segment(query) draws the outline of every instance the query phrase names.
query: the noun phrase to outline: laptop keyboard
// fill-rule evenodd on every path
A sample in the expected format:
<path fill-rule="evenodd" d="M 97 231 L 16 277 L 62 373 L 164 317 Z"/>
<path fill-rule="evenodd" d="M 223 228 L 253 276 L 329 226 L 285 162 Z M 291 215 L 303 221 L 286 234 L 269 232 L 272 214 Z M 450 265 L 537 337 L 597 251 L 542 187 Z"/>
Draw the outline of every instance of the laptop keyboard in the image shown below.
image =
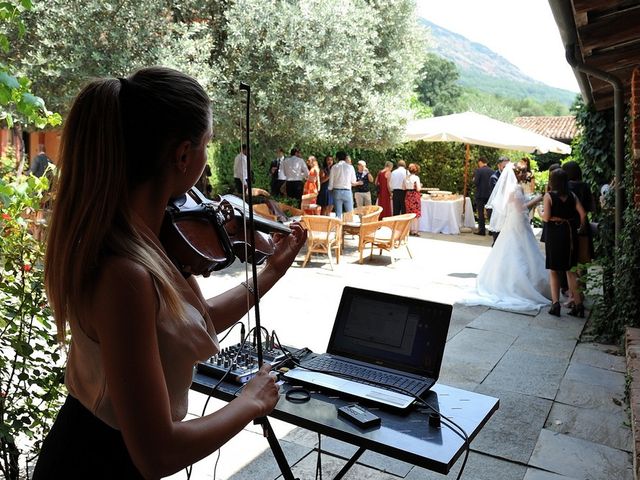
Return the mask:
<path fill-rule="evenodd" d="M 349 380 L 382 388 L 389 387 L 395 387 L 402 390 L 400 393 L 409 392 L 412 394 L 417 395 L 430 386 L 430 383 L 417 379 L 409 378 L 360 365 L 342 361 L 338 359 L 320 356 L 304 361 L 304 367 L 326 373 L 332 373 L 343 374 L 347 376 Z M 394 388 L 387 388 L 392 391 L 398 391 Z"/>

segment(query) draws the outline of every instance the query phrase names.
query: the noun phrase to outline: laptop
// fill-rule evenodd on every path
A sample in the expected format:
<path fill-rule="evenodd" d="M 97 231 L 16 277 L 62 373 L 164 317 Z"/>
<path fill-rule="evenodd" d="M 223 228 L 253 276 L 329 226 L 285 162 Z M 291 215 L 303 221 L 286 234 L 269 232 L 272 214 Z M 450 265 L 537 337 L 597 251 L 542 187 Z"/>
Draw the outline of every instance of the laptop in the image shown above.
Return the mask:
<path fill-rule="evenodd" d="M 406 409 L 416 400 L 415 396 L 422 397 L 438 379 L 452 311 L 451 305 L 351 287 L 345 287 L 339 305 L 326 353 L 307 357 L 296 367 L 283 374 L 287 381 L 319 390 L 326 390 L 362 400 L 366 402 L 398 409 Z"/>

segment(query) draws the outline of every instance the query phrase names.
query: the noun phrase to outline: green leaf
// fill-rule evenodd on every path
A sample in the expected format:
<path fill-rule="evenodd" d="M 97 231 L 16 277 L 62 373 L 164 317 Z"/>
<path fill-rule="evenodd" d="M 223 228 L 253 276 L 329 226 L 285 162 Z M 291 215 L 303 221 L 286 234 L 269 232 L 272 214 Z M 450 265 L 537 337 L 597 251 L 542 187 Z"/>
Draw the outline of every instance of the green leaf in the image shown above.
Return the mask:
<path fill-rule="evenodd" d="M 0 48 L 4 53 L 8 53 L 10 48 L 10 44 L 8 39 L 4 34 L 0 34 Z"/>
<path fill-rule="evenodd" d="M 29 10 L 31 10 L 33 7 L 32 1 L 30 0 L 21 0 L 21 3 L 24 9 Z"/>
<path fill-rule="evenodd" d="M 14 76 L 10 75 L 6 72 L 2 71 L 0 71 L 0 83 L 1 83 L 12 89 L 16 89 L 20 88 L 20 85 L 18 81 Z"/>

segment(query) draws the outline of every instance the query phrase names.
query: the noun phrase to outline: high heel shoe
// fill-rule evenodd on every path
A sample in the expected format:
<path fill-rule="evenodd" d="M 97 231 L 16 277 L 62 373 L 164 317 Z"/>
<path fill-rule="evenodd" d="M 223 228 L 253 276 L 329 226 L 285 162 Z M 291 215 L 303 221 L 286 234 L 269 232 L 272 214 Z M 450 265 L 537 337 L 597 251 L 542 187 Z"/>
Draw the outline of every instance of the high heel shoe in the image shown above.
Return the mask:
<path fill-rule="evenodd" d="M 559 302 L 554 302 L 556 303 L 553 303 L 548 313 L 555 316 L 560 317 L 561 315 L 561 307 Z"/>
<path fill-rule="evenodd" d="M 568 314 L 575 317 L 584 318 L 585 315 L 584 306 L 582 303 L 577 303 L 579 304 L 575 304 Z"/>

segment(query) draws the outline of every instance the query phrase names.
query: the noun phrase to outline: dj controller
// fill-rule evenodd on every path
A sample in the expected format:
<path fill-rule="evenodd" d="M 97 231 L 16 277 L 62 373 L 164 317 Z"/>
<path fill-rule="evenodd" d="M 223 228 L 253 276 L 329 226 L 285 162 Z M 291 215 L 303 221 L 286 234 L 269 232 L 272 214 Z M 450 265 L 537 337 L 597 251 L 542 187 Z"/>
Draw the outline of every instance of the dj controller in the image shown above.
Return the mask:
<path fill-rule="evenodd" d="M 241 384 L 248 382 L 259 371 L 258 360 L 257 347 L 250 344 L 239 344 L 224 348 L 217 354 L 211 357 L 206 361 L 198 363 L 197 368 L 200 373 L 216 378 L 221 378 L 226 375 L 225 380 Z M 279 363 L 286 359 L 286 354 L 280 349 L 272 345 L 265 343 L 263 349 L 263 358 L 264 362 L 274 365 Z"/>

